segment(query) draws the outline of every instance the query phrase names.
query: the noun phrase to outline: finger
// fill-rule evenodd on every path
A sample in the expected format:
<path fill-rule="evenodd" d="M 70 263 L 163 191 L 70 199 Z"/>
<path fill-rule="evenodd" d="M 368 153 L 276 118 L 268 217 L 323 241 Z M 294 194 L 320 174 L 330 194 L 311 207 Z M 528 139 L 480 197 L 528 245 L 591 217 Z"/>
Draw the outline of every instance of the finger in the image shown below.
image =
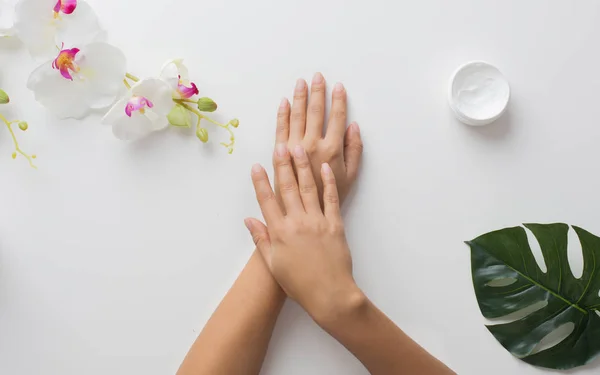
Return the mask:
<path fill-rule="evenodd" d="M 276 145 L 273 161 L 274 159 L 274 166 L 279 193 L 283 202 L 286 213 L 300 212 L 304 212 L 304 209 L 299 192 L 297 180 L 293 170 L 292 161 L 286 144 L 280 143 Z"/>
<path fill-rule="evenodd" d="M 350 186 L 356 180 L 360 163 L 362 158 L 363 148 L 363 143 L 361 138 L 359 126 L 354 121 L 347 129 L 344 141 L 344 159 L 346 168 L 347 178 Z"/>
<path fill-rule="evenodd" d="M 263 223 L 256 219 L 252 218 L 246 218 L 244 222 L 252 237 L 254 243 L 265 261 L 269 267 L 269 270 L 271 267 L 272 249 L 269 236 L 267 227 Z"/>
<path fill-rule="evenodd" d="M 299 145 L 297 145 L 294 150 L 294 162 L 296 169 L 300 194 L 304 208 L 308 212 L 321 212 L 318 193 L 310 162 L 306 153 L 303 147 Z"/>
<path fill-rule="evenodd" d="M 316 73 L 312 80 L 310 97 L 308 100 L 308 106 L 305 136 L 311 139 L 321 139 L 323 135 L 325 100 L 326 84 L 323 75 L 320 73 Z"/>
<path fill-rule="evenodd" d="M 307 85 L 304 79 L 298 79 L 295 89 L 293 102 L 291 110 L 290 131 L 290 139 L 292 140 L 293 144 L 298 143 L 304 138 L 306 121 L 307 90 Z"/>
<path fill-rule="evenodd" d="M 340 215 L 339 201 L 339 197 L 338 193 L 337 186 L 334 174 L 331 168 L 328 163 L 323 163 L 321 169 L 321 175 L 323 182 L 324 190 L 323 194 L 324 208 L 324 213 L 327 218 L 332 219 L 337 219 Z"/>
<path fill-rule="evenodd" d="M 332 102 L 328 124 L 325 138 L 334 143 L 339 142 L 340 146 L 343 142 L 343 138 L 346 128 L 347 98 L 346 91 L 344 87 L 341 83 L 337 83 L 334 87 L 332 94 Z"/>
<path fill-rule="evenodd" d="M 263 215 L 267 224 L 275 222 L 283 218 L 283 215 L 277 202 L 269 181 L 267 174 L 263 167 L 256 163 L 252 168 L 252 179 L 257 199 Z"/>
<path fill-rule="evenodd" d="M 276 143 L 287 143 L 289 138 L 290 124 L 290 106 L 289 102 L 287 98 L 283 98 L 278 109 L 277 119 L 276 138 Z"/>

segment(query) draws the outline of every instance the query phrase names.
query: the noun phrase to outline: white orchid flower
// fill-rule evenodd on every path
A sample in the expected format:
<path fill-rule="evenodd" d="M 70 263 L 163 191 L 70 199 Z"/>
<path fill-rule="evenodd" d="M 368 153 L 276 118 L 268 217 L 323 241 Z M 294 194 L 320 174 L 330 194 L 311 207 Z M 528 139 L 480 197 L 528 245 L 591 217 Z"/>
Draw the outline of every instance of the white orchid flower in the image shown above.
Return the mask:
<path fill-rule="evenodd" d="M 68 45 L 82 45 L 97 41 L 102 41 L 106 35 L 99 25 L 97 17 L 90 5 L 83 0 L 19 0 L 15 9 L 15 29 L 19 37 L 34 57 L 49 57 L 54 55 L 57 47 L 63 44 Z"/>
<path fill-rule="evenodd" d="M 106 43 L 96 42 L 78 48 L 62 49 L 54 60 L 50 60 L 38 67 L 29 77 L 27 87 L 34 92 L 36 100 L 60 118 L 80 118 L 88 114 L 91 109 L 100 109 L 105 108 L 112 104 L 124 89 L 122 84 L 126 71 L 126 59 L 122 51 L 115 47 Z"/>
<path fill-rule="evenodd" d="M 173 100 L 183 100 L 187 102 L 194 102 L 190 98 L 199 93 L 196 85 L 189 80 L 189 75 L 187 67 L 183 63 L 183 59 L 174 59 L 166 61 L 161 70 L 160 77 L 171 86 Z M 186 110 L 182 103 L 173 102 L 171 111 L 168 116 L 169 123 L 174 126 L 179 126 L 190 127 L 192 123 L 192 112 Z"/>
<path fill-rule="evenodd" d="M 14 35 L 14 10 L 13 6 L 6 1 L 0 0 L 0 37 L 10 36 Z"/>
<path fill-rule="evenodd" d="M 194 83 L 189 80 L 189 75 L 187 67 L 183 63 L 183 59 L 173 59 L 166 62 L 163 66 L 161 70 L 160 78 L 166 81 L 170 85 L 173 92 L 173 99 L 188 99 L 199 93 L 199 91 Z"/>
<path fill-rule="evenodd" d="M 102 120 L 102 123 L 112 125 L 113 134 L 118 138 L 122 140 L 137 140 L 155 131 L 161 130 L 169 126 L 167 116 L 173 106 L 171 87 L 164 80 L 153 78 L 141 80 L 134 85 L 127 96 L 116 103 L 109 111 Z"/>

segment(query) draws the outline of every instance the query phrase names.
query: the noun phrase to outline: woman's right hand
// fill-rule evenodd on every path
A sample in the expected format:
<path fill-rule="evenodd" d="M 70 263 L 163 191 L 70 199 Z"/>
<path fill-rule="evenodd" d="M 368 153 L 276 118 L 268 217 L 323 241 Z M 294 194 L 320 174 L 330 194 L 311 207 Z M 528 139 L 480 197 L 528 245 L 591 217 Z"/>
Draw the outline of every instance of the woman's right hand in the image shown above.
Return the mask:
<path fill-rule="evenodd" d="M 276 178 L 279 186 L 286 186 L 281 191 L 282 208 L 278 202 L 270 184 L 266 171 L 260 165 L 255 165 L 252 170 L 252 175 L 256 196 L 267 225 L 256 219 L 246 219 L 246 224 L 258 248 L 265 260 L 272 274 L 288 296 L 295 300 L 320 324 L 335 320 L 337 316 L 348 312 L 365 301 L 365 297 L 355 284 L 352 274 L 352 261 L 345 235 L 343 222 L 340 213 L 340 199 L 335 176 L 329 164 L 325 163 L 321 165 L 320 173 L 324 188 L 322 198 L 325 205 L 321 208 L 316 182 L 308 155 L 302 146 L 298 145 L 293 149 L 293 163 L 296 170 L 295 174 L 288 148 L 284 145 L 278 144 L 274 156 Z"/>

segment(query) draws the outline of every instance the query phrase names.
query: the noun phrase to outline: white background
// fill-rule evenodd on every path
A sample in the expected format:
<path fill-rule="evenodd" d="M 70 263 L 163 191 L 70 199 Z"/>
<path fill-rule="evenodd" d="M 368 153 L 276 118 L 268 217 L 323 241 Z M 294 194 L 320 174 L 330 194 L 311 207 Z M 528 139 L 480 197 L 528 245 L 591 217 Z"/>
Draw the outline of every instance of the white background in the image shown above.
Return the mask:
<path fill-rule="evenodd" d="M 217 100 L 221 119 L 240 118 L 235 154 L 230 156 L 215 141 L 226 134 L 210 127 L 212 143 L 204 146 L 193 136 L 170 130 L 132 144 L 117 141 L 95 115 L 83 121 L 58 121 L 35 101 L 24 85 L 30 72 L 38 65 L 18 43 L 2 41 L 0 52 L 0 86 L 11 94 L 13 111 L 30 123 L 30 131 L 19 134 L 23 147 L 38 154 L 39 171 L 31 170 L 23 159 L 11 160 L 12 144 L 5 129 L 0 131 L 0 374 L 15 375 L 174 374 L 184 355 L 254 249 L 242 218 L 259 214 L 248 174 L 253 163 L 271 164 L 275 112 L 282 96 L 291 96 L 295 80 L 321 70 L 330 84 L 342 80 L 349 94 L 350 118 L 360 123 L 365 144 L 364 162 L 360 179 L 347 207 L 347 231 L 355 262 L 355 275 L 361 287 L 398 325 L 460 374 L 546 374 L 511 357 L 486 330 L 471 285 L 469 249 L 462 243 L 488 231 L 527 222 L 567 222 L 599 234 L 600 148 L 600 4 L 596 1 L 531 0 L 297 1 L 268 0 L 90 1 L 109 34 L 109 40 L 127 54 L 129 71 L 140 76 L 156 75 L 165 59 L 184 57 L 201 92 Z M 287 303 L 280 316 L 264 367 L 263 374 L 366 374 L 366 370 L 335 341 L 327 336 L 294 303 Z M 494 125 L 473 129 L 456 122 L 447 106 L 446 93 L 450 74 L 461 64 L 478 58 L 499 66 L 512 85 L 509 113 Z M 596 374 L 600 366 L 597 362 L 576 374 Z"/>

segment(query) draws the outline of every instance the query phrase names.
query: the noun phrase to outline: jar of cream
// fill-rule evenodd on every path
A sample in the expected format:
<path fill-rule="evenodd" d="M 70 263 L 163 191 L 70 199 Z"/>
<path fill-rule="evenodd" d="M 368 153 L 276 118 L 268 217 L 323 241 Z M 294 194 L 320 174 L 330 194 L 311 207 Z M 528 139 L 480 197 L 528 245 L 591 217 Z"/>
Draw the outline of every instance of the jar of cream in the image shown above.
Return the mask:
<path fill-rule="evenodd" d="M 507 80 L 496 67 L 488 63 L 480 61 L 468 63 L 458 68 L 452 77 L 450 85 L 449 96 L 450 105 L 457 118 L 462 122 L 468 125 L 477 126 L 481 126 L 489 124 L 499 119 L 506 110 L 510 96 L 510 88 Z"/>

